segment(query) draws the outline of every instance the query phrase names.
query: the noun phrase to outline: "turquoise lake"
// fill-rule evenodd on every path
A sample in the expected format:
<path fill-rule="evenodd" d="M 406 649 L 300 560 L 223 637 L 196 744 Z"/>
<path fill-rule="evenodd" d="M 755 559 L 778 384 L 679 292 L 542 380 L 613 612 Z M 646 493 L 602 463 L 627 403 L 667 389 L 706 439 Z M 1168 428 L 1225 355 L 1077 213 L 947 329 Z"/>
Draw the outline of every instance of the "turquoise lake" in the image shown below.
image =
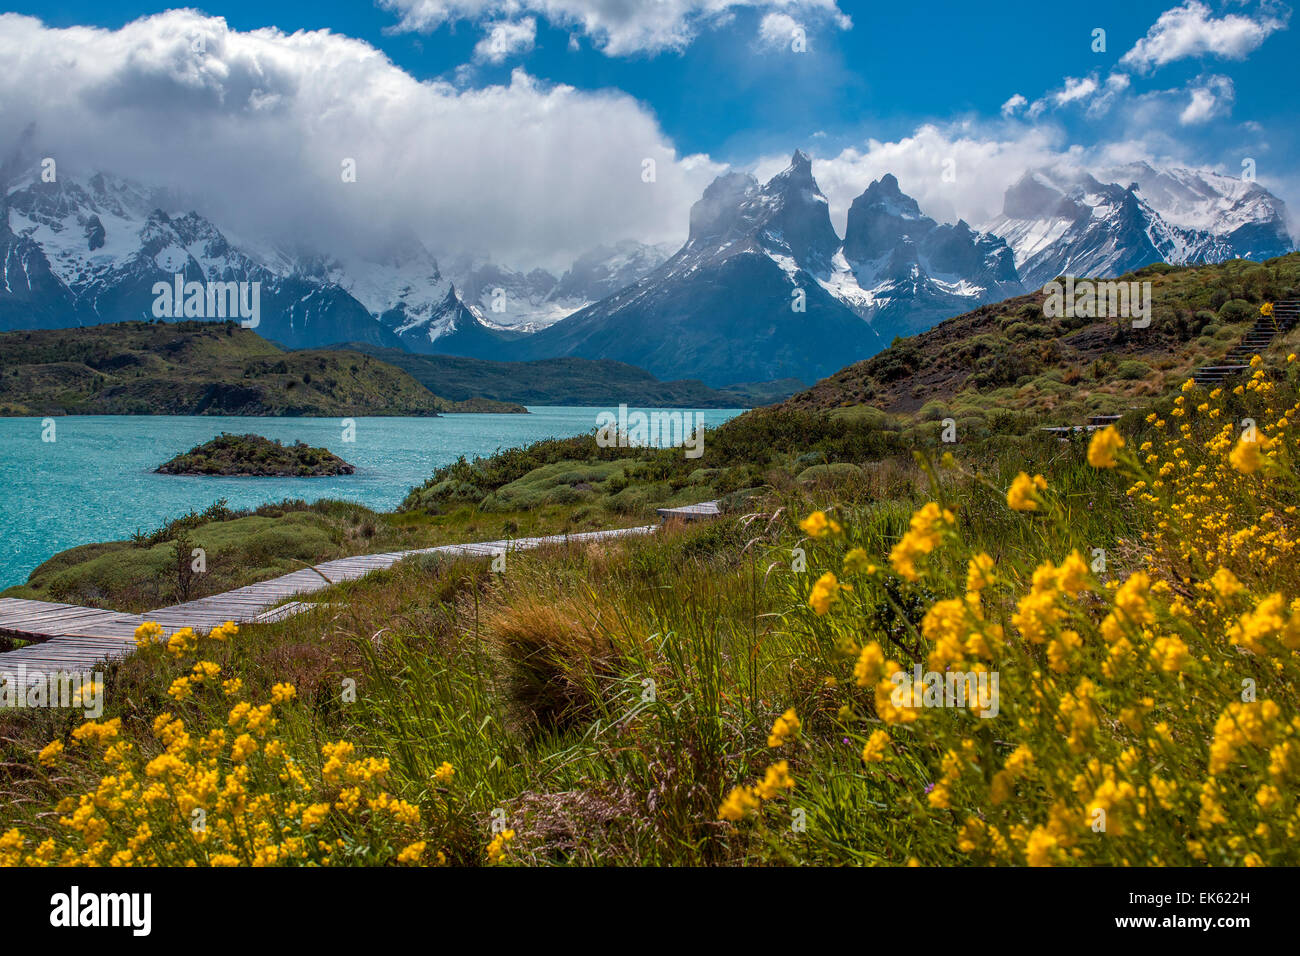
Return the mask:
<path fill-rule="evenodd" d="M 72 416 L 55 418 L 55 441 L 43 441 L 40 418 L 0 418 L 0 588 L 22 583 L 36 566 L 61 550 L 81 544 L 127 538 L 135 530 L 152 531 L 168 520 L 225 498 L 231 508 L 246 508 L 290 498 L 352 500 L 376 509 L 390 510 L 437 468 L 463 455 L 470 458 L 552 437 L 566 437 L 594 431 L 600 407 L 530 407 L 528 415 L 492 414 L 448 415 L 436 418 L 356 418 L 354 442 L 344 442 L 341 419 L 141 416 Z M 316 478 L 245 478 L 154 475 L 156 466 L 223 432 L 254 433 L 289 443 L 297 440 L 327 448 L 357 467 L 354 475 Z M 711 428 L 742 412 L 738 409 L 692 410 Z"/>

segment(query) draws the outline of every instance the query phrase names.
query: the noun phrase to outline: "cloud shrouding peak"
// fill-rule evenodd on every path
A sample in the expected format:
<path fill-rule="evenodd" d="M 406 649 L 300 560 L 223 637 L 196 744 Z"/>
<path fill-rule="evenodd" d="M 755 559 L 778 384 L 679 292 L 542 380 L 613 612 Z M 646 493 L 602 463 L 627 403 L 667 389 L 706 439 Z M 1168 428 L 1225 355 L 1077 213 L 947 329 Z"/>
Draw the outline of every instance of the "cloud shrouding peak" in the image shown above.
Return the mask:
<path fill-rule="evenodd" d="M 779 10 L 789 19 L 792 13 L 829 20 L 843 30 L 852 25 L 850 19 L 838 9 L 837 0 L 378 0 L 380 6 L 399 15 L 396 31 L 429 32 L 458 21 L 481 23 L 525 13 L 543 17 L 555 26 L 585 34 L 602 53 L 613 56 L 683 50 L 702 29 L 723 21 L 738 9 Z"/>
<path fill-rule="evenodd" d="M 1273 33 L 1285 27 L 1289 18 L 1289 9 L 1265 2 L 1257 17 L 1234 13 L 1215 18 L 1208 6 L 1198 0 L 1188 0 L 1183 5 L 1169 10 L 1162 14 L 1148 32 L 1120 61 L 1121 65 L 1143 73 L 1181 59 L 1210 55 L 1229 60 L 1241 60 L 1256 49 Z"/>
<path fill-rule="evenodd" d="M 633 236 L 649 242 L 684 238 L 689 207 L 720 168 L 703 157 L 678 157 L 652 114 L 626 94 L 541 84 L 518 69 L 507 84 L 463 91 L 441 82 L 418 82 L 365 42 L 328 32 L 232 31 L 223 20 L 179 9 L 138 20 L 116 30 L 47 27 L 33 17 L 0 15 L 0 150 L 8 154 L 31 123 L 38 155 L 56 157 L 61 172 L 101 170 L 183 192 L 235 237 L 302 238 L 326 252 L 363 254 L 400 234 L 415 234 L 436 252 L 487 251 L 502 260 L 562 266 L 593 245 Z M 342 163 L 355 160 L 356 182 L 343 182 Z M 643 175 L 648 159 L 654 163 L 653 182 Z"/>
<path fill-rule="evenodd" d="M 1085 147 L 1071 143 L 1066 133 L 1048 124 L 1025 124 L 1014 120 L 991 127 L 972 122 L 922 125 L 911 134 L 891 141 L 869 139 L 865 144 L 812 160 L 814 177 L 829 202 L 833 226 L 843 235 L 848 207 L 871 182 L 893 173 L 902 191 L 916 200 L 924 214 L 942 223 L 963 220 L 976 229 L 985 228 L 1002 214 L 1005 193 L 1027 170 L 1052 169 L 1069 179 L 1088 173 L 1104 177 L 1107 170 L 1142 162 L 1157 168 L 1177 167 L 1208 168 L 1177 153 L 1178 144 L 1160 134 L 1146 141 L 1136 137 Z M 763 181 L 789 164 L 788 157 L 774 154 L 758 162 L 754 173 Z M 1272 175 L 1262 185 L 1283 199 L 1295 193 L 1294 184 L 1284 175 Z M 1231 96 L 1218 82 L 1222 77 L 1202 77 L 1196 88 L 1209 90 L 1214 97 Z M 1237 169 L 1230 167 L 1217 170 L 1232 178 L 1240 174 Z M 1187 121 L 1196 121 L 1196 109 Z M 1184 95 L 1183 104 L 1192 109 Z"/>
<path fill-rule="evenodd" d="M 868 140 L 864 148 L 847 148 L 833 156 L 814 160 L 813 173 L 829 202 L 834 226 L 843 234 L 848 207 L 868 184 L 888 173 L 895 175 L 902 190 L 918 201 L 923 213 L 939 221 L 954 222 L 960 218 L 977 227 L 1000 214 L 1004 192 L 1027 168 L 1077 160 L 1081 151 L 1062 148 L 1055 129 L 1027 127 L 1011 136 L 997 137 L 980 130 L 923 125 L 911 135 L 892 141 Z M 789 160 L 773 157 L 758 164 L 760 179 L 775 172 Z"/>

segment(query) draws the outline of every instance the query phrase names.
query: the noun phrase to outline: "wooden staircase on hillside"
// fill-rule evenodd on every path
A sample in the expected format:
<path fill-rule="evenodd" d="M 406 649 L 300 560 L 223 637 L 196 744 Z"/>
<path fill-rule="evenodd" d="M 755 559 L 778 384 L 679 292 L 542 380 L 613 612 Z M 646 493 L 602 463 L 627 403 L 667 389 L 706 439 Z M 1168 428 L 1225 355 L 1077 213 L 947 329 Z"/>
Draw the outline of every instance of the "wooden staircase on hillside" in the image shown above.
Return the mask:
<path fill-rule="evenodd" d="M 1194 370 L 1193 378 L 1197 385 L 1204 387 L 1216 387 L 1227 379 L 1250 371 L 1250 358 L 1266 349 L 1276 336 L 1288 332 L 1300 322 L 1300 298 L 1274 302 L 1273 316 L 1260 315 L 1238 343 L 1225 355 L 1223 364 L 1202 366 Z"/>

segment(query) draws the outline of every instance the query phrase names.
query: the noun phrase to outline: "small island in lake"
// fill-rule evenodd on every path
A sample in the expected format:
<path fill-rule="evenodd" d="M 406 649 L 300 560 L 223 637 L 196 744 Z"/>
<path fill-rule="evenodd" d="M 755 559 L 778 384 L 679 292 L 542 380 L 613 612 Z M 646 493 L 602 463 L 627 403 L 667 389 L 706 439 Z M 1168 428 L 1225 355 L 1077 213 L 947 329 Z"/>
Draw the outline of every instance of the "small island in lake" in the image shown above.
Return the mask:
<path fill-rule="evenodd" d="M 288 446 L 256 434 L 235 435 L 223 433 L 217 437 L 173 458 L 156 469 L 156 473 L 176 475 L 274 477 L 316 477 L 354 474 L 355 467 L 324 448 L 311 447 L 300 441 Z"/>

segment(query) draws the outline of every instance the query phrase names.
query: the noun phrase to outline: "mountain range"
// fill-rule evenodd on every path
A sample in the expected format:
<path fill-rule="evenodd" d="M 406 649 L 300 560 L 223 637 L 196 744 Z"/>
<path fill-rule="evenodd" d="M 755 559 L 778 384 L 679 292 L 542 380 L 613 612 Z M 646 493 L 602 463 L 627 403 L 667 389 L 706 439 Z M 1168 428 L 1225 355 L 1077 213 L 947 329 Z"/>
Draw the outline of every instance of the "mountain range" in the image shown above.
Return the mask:
<path fill-rule="evenodd" d="M 1027 288 L 1035 288 L 1063 274 L 1112 277 L 1158 261 L 1181 265 L 1215 263 L 1235 258 L 1262 260 L 1290 252 L 1294 245 L 1287 231 L 1285 204 L 1258 184 L 1210 172 L 1174 168 L 1158 170 L 1143 162 L 1104 171 L 1102 180 L 1079 170 L 1046 168 L 1028 171 L 1005 192 L 1003 213 L 984 227 L 1005 239 L 1014 252 L 1016 269 Z"/>
<path fill-rule="evenodd" d="M 1291 250 L 1284 204 L 1258 184 L 1207 171 L 1136 163 L 1092 173 L 1063 167 L 1030 169 L 1005 192 L 1002 214 L 981 227 L 933 221 L 892 174 L 871 183 L 849 206 L 844 237 L 837 234 L 808 156 L 796 150 L 788 167 L 763 184 L 743 171 L 719 175 L 690 210 L 688 238 L 679 249 L 630 240 L 590 250 L 559 275 L 542 269 L 515 270 L 471 254 L 435 257 L 415 235 L 394 235 L 389 248 L 361 257 L 276 247 L 226 234 L 212 219 L 178 205 L 175 196 L 104 172 L 44 183 L 38 172 L 8 177 L 0 209 L 0 329 L 53 328 L 152 318 L 153 285 L 181 273 L 186 281 L 259 282 L 261 301 L 259 334 L 293 349 L 349 342 L 416 353 L 514 361 L 569 357 L 627 362 L 663 379 L 698 379 L 712 387 L 786 379 L 812 382 L 948 317 L 1037 287 L 1061 274 L 1115 276 L 1154 262 L 1194 264 L 1237 258 L 1266 259 Z"/>

